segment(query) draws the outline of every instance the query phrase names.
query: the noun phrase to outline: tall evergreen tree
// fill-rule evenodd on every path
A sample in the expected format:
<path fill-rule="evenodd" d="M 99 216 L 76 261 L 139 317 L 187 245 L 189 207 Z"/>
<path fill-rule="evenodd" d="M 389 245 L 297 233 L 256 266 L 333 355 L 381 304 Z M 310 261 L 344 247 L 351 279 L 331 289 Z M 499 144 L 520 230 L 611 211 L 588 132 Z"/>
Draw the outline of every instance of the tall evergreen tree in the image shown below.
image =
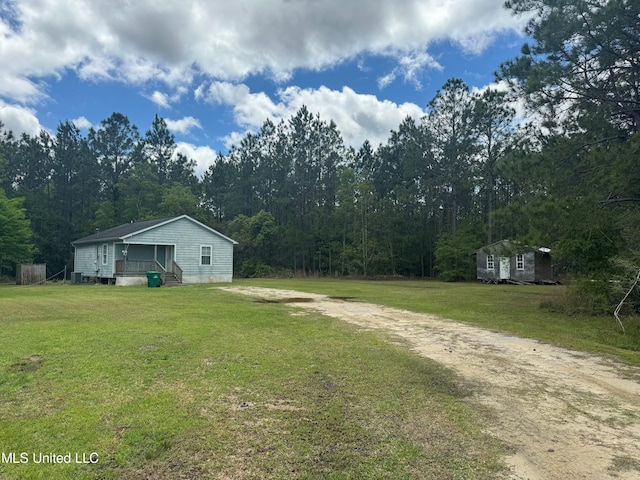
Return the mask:
<path fill-rule="evenodd" d="M 455 236 L 459 221 L 462 217 L 474 213 L 473 208 L 474 178 L 477 167 L 477 131 L 474 124 L 472 96 L 468 87 L 461 79 L 449 79 L 428 104 L 428 114 L 426 118 L 426 127 L 430 134 L 435 162 L 440 179 L 441 206 L 444 212 L 444 224 L 450 233 Z"/>
<path fill-rule="evenodd" d="M 51 179 L 53 186 L 53 211 L 49 214 L 59 219 L 59 226 L 49 234 L 48 242 L 51 248 L 49 263 L 57 270 L 62 268 L 71 261 L 71 242 L 75 239 L 90 233 L 95 208 L 99 193 L 99 175 L 98 162 L 89 149 L 86 140 L 75 125 L 67 121 L 58 125 L 57 132 L 53 141 L 51 165 Z"/>
<path fill-rule="evenodd" d="M 199 180 L 195 173 L 196 162 L 182 153 L 179 152 L 174 154 L 173 158 L 169 165 L 168 172 L 167 185 L 178 184 L 189 187 L 194 195 L 200 194 L 200 189 Z"/>
<path fill-rule="evenodd" d="M 144 160 L 148 161 L 154 168 L 157 173 L 158 181 L 159 185 L 166 185 L 169 179 L 173 157 L 176 147 L 175 138 L 168 128 L 165 120 L 156 114 L 152 123 L 151 129 L 147 131 L 144 137 L 141 141 L 141 149 Z"/>
<path fill-rule="evenodd" d="M 473 105 L 473 125 L 477 133 L 479 178 L 480 176 L 479 194 L 481 198 L 483 216 L 487 232 L 487 244 L 494 242 L 493 211 L 501 205 L 496 205 L 499 193 L 504 188 L 503 183 L 499 176 L 499 162 L 510 154 L 515 145 L 516 139 L 513 122 L 515 115 L 515 110 L 508 103 L 507 93 L 492 89 L 488 89 L 475 97 Z"/>
<path fill-rule="evenodd" d="M 516 14 L 532 15 L 525 32 L 533 40 L 532 44 L 523 44 L 521 56 L 504 63 L 501 68 L 501 77 L 509 80 L 513 86 L 527 98 L 538 112 L 546 112 L 549 122 L 561 117 L 560 112 L 569 106 L 582 111 L 599 110 L 607 119 L 632 132 L 638 132 L 640 128 L 640 3 L 635 0 L 508 0 L 505 5 Z"/>
<path fill-rule="evenodd" d="M 117 185 L 122 175 L 127 172 L 133 162 L 133 153 L 139 141 L 139 135 L 137 127 L 131 123 L 125 115 L 115 112 L 108 118 L 102 121 L 100 128 L 96 129 L 91 128 L 88 135 L 89 144 L 102 169 L 102 189 L 115 206 L 119 197 Z"/>
<path fill-rule="evenodd" d="M 202 181 L 203 197 L 203 202 L 207 212 L 215 222 L 219 223 L 232 220 L 234 216 L 240 213 L 235 202 L 236 188 L 238 177 L 236 168 L 223 154 L 219 153 L 213 163 L 205 173 Z"/>

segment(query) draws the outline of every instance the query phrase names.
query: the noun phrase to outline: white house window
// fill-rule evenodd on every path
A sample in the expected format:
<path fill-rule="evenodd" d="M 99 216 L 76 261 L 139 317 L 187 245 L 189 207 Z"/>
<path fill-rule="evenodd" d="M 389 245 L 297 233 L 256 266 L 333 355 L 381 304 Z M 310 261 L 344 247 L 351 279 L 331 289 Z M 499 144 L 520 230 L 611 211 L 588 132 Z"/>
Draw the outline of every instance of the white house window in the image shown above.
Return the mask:
<path fill-rule="evenodd" d="M 103 244 L 102 249 L 102 256 L 101 254 L 102 260 L 102 265 L 107 265 L 108 261 L 108 244 Z"/>
<path fill-rule="evenodd" d="M 524 270 L 524 255 L 522 254 L 517 254 L 516 257 L 516 269 L 519 270 Z"/>
<path fill-rule="evenodd" d="M 488 255 L 487 258 L 487 269 L 490 270 L 494 270 L 495 266 L 494 259 L 494 255 Z"/>
<path fill-rule="evenodd" d="M 201 260 L 200 264 L 203 265 L 211 265 L 212 263 L 212 247 L 209 245 L 203 245 L 199 248 L 201 248 Z"/>

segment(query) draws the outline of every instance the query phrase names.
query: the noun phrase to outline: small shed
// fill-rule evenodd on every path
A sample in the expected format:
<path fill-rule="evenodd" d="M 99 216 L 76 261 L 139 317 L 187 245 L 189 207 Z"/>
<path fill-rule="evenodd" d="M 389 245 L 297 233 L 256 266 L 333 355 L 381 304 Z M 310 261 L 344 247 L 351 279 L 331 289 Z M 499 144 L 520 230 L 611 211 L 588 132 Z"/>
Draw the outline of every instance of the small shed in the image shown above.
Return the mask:
<path fill-rule="evenodd" d="M 534 247 L 510 240 L 502 240 L 476 250 L 477 274 L 477 279 L 489 283 L 512 282 L 547 283 L 553 283 L 552 263 L 550 249 L 542 247 Z"/>
<path fill-rule="evenodd" d="M 46 281 L 46 264 L 18 264 L 16 267 L 16 285 L 27 285 L 44 284 Z"/>
<path fill-rule="evenodd" d="M 186 215 L 159 219 L 120 225 L 74 241 L 74 271 L 82 275 L 83 279 L 92 278 L 105 283 L 115 283 L 119 285 L 143 285 L 147 283 L 146 271 L 156 271 L 161 273 L 162 282 L 168 284 L 232 282 L 233 272 L 233 248 L 236 242 L 204 224 Z"/>

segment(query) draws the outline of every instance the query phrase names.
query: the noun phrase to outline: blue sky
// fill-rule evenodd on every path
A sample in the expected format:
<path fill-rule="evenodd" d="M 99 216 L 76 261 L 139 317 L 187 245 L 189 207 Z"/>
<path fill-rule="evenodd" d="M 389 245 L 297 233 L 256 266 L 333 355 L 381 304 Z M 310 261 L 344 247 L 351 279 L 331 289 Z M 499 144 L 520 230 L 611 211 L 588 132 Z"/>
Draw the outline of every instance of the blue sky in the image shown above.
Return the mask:
<path fill-rule="evenodd" d="M 224 151 L 269 118 L 277 122 L 294 114 L 303 104 L 323 118 L 336 122 L 347 144 L 358 148 L 365 139 L 378 146 L 407 114 L 419 119 L 427 104 L 448 78 L 460 77 L 472 88 L 481 89 L 491 85 L 500 63 L 516 56 L 524 40 L 521 36 L 524 19 L 514 17 L 502 7 L 502 0 L 216 0 L 205 2 L 194 0 L 138 0 L 132 3 L 124 0 L 0 0 L 0 119 L 8 130 L 36 134 L 41 128 L 54 133 L 59 121 L 71 120 L 84 131 L 117 111 L 127 115 L 144 135 L 156 113 L 167 120 L 181 151 L 197 161 L 199 174 L 211 164 L 217 151 Z"/>

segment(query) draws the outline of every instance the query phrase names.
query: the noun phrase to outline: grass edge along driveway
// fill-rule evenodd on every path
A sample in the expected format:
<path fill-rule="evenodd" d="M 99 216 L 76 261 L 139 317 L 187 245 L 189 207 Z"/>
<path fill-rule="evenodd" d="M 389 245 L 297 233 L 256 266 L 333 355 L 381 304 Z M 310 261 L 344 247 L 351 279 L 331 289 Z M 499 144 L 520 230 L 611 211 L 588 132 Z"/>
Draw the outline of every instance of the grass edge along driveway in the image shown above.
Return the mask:
<path fill-rule="evenodd" d="M 622 332 L 613 314 L 601 317 L 577 316 L 567 316 L 541 308 L 541 304 L 555 297 L 562 297 L 566 286 L 524 285 L 488 285 L 477 282 L 461 283 L 451 283 L 428 280 L 380 280 L 294 279 L 243 279 L 233 284 L 243 286 L 259 286 L 350 297 L 354 300 L 380 304 L 422 313 L 427 313 L 518 336 L 533 339 L 560 347 L 598 354 L 611 355 L 629 365 L 640 366 L 640 318 L 632 317 L 624 318 L 626 333 Z"/>

